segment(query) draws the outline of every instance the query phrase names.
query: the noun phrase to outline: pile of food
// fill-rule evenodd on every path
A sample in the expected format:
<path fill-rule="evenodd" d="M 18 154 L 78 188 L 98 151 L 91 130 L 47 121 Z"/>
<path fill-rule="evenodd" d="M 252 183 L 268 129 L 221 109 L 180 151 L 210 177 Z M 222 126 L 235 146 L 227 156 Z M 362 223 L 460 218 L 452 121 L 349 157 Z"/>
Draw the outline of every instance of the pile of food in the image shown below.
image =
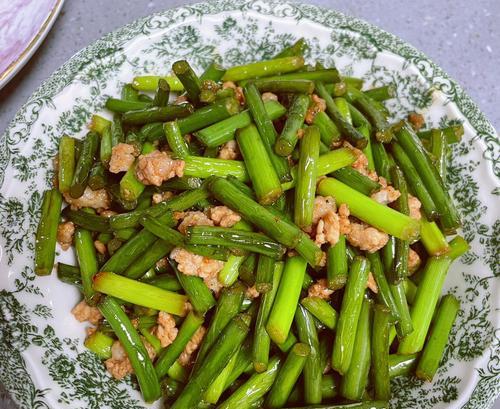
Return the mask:
<path fill-rule="evenodd" d="M 123 86 L 121 97 L 106 100 L 107 113 L 93 116 L 83 140 L 63 135 L 55 162 L 57 176 L 53 189 L 45 191 L 36 241 L 35 270 L 40 276 L 52 273 L 58 241 L 63 251 L 75 246 L 77 266 L 57 263 L 58 278 L 79 288 L 84 299 L 71 311 L 79 321 L 89 321 L 85 346 L 99 356 L 110 374 L 117 379 L 133 374 L 147 403 L 162 398 L 171 408 L 279 408 L 283 407 L 386 408 L 391 397 L 390 382 L 392 377 L 413 374 L 430 382 L 435 375 L 460 304 L 453 295 L 440 296 L 450 263 L 466 251 L 469 245 L 456 234 L 461 222 L 444 181 L 450 145 L 460 140 L 463 128 L 427 129 L 422 116 L 412 112 L 406 120 L 391 123 L 384 101 L 394 96 L 394 83 L 364 91 L 362 79 L 341 76 L 335 68 L 304 64 L 305 40 L 299 40 L 272 59 L 224 69 L 214 61 L 199 77 L 185 60 L 173 63 L 171 76 L 141 76 Z"/>

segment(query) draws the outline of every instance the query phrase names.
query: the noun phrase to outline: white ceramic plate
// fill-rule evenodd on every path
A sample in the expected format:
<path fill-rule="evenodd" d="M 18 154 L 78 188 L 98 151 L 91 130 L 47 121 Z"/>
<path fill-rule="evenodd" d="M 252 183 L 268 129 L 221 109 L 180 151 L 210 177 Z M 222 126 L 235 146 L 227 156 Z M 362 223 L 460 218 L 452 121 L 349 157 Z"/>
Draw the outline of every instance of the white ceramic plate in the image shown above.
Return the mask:
<path fill-rule="evenodd" d="M 3 1 L 0 5 L 0 89 L 11 80 L 32 56 L 46 37 L 57 17 L 65 0 L 13 0 L 11 1 Z"/>
<path fill-rule="evenodd" d="M 493 128 L 461 88 L 424 55 L 397 38 L 371 25 L 330 10 L 297 3 L 227 0 L 199 4 L 170 10 L 139 20 L 106 36 L 77 54 L 51 76 L 34 94 L 19 112 L 1 139 L 0 154 L 0 269 L 2 273 L 0 299 L 0 378 L 21 408 L 136 408 L 144 406 L 138 393 L 128 383 L 111 380 L 96 357 L 83 347 L 84 326 L 75 321 L 69 311 L 78 301 L 78 290 L 59 282 L 55 276 L 36 278 L 33 273 L 33 247 L 42 191 L 48 187 L 52 178 L 52 159 L 61 134 L 82 136 L 92 113 L 100 111 L 107 96 L 117 95 L 122 84 L 138 74 L 165 74 L 175 59 L 187 58 L 199 71 L 219 53 L 225 64 L 231 65 L 269 58 L 287 44 L 302 36 L 311 44 L 310 59 L 323 61 L 327 66 L 334 64 L 345 74 L 363 77 L 368 86 L 394 82 L 398 85 L 397 98 L 388 102 L 391 111 L 401 118 L 410 110 L 422 111 L 429 125 L 443 125 L 459 121 L 464 124 L 465 134 L 462 142 L 453 148 L 453 160 L 449 163 L 448 181 L 463 218 L 464 234 L 472 249 L 453 265 L 444 288 L 461 299 L 462 307 L 441 367 L 432 385 L 412 378 L 399 378 L 393 382 L 393 408 L 489 408 L 500 390 L 500 339 L 498 238 L 500 231 L 498 206 L 499 144 Z M 58 261 L 74 262 L 74 254 L 59 252 Z"/>

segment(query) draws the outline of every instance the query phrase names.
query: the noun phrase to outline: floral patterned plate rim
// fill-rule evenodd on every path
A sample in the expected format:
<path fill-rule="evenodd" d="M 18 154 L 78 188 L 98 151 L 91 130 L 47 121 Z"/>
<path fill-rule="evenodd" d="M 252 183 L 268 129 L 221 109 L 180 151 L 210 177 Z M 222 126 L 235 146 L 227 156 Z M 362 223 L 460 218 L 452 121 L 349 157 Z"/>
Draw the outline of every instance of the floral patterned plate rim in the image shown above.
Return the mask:
<path fill-rule="evenodd" d="M 492 126 L 460 87 L 424 55 L 398 38 L 367 23 L 334 11 L 310 5 L 276 0 L 217 0 L 172 9 L 143 18 L 105 36 L 78 53 L 54 73 L 29 99 L 0 138 L 0 301 L 0 381 L 21 408 L 138 408 L 145 407 L 131 378 L 121 383 L 110 379 L 99 360 L 82 346 L 85 325 L 77 323 L 68 312 L 78 300 L 77 290 L 58 281 L 55 276 L 35 278 L 32 267 L 34 239 L 42 192 L 50 185 L 53 175 L 51 159 L 57 151 L 57 141 L 63 133 L 82 136 L 91 114 L 101 110 L 108 95 L 118 95 L 119 87 L 136 75 L 145 73 L 162 74 L 175 59 L 188 58 L 199 71 L 218 54 L 227 65 L 269 58 L 286 45 L 304 35 L 310 44 L 309 58 L 321 60 L 327 66 L 335 62 L 343 74 L 362 76 L 369 86 L 395 81 L 398 97 L 388 102 L 391 112 L 400 117 L 415 109 L 423 113 L 429 125 L 440 125 L 462 122 L 466 131 L 462 142 L 454 146 L 447 179 L 463 218 L 463 234 L 471 244 L 471 250 L 451 268 L 444 291 L 453 293 L 462 301 L 462 307 L 439 371 L 433 383 L 427 384 L 410 377 L 398 378 L 392 382 L 394 397 L 391 408 L 490 408 L 500 391 L 500 316 L 498 245 L 500 222 L 497 208 L 500 176 L 499 141 Z M 74 254 L 58 249 L 57 261 L 74 262 Z"/>

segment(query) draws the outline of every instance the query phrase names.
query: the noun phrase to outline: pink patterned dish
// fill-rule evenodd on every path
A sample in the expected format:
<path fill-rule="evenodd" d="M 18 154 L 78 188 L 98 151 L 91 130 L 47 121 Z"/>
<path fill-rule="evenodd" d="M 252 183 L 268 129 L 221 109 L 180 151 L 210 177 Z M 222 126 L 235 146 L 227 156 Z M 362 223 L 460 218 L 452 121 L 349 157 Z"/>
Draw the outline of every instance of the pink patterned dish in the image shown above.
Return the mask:
<path fill-rule="evenodd" d="M 0 89 L 18 72 L 31 57 L 42 42 L 56 19 L 62 7 L 64 0 L 12 0 L 0 2 Z"/>

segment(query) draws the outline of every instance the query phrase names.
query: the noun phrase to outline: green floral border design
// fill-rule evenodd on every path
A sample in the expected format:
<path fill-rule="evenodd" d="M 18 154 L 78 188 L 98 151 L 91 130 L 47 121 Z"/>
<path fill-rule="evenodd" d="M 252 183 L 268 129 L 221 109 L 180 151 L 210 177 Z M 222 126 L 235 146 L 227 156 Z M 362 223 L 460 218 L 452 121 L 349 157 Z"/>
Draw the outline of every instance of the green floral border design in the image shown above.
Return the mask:
<path fill-rule="evenodd" d="M 309 5 L 276 1 L 264 1 L 221 0 L 172 9 L 136 21 L 106 36 L 78 53 L 52 75 L 33 95 L 18 113 L 0 141 L 0 186 L 3 186 L 5 171 L 9 163 L 17 170 L 19 178 L 31 179 L 33 169 L 45 168 L 47 186 L 51 177 L 50 165 L 34 155 L 30 157 L 17 156 L 21 151 L 18 145 L 28 140 L 32 124 L 36 122 L 39 112 L 52 104 L 52 98 L 76 79 L 93 87 L 92 94 L 97 100 L 88 105 L 99 105 L 103 100 L 99 78 L 108 67 L 99 65 L 99 61 L 108 57 L 113 58 L 124 44 L 138 35 L 146 34 L 175 22 L 233 10 L 275 17 L 290 17 L 298 21 L 309 20 L 324 26 L 359 34 L 359 41 L 356 45 L 359 59 L 374 58 L 378 51 L 389 51 L 404 58 L 408 63 L 417 67 L 420 75 L 447 96 L 448 101 L 454 103 L 476 131 L 477 137 L 485 147 L 483 156 L 491 166 L 491 170 L 496 177 L 500 177 L 499 141 L 493 128 L 463 90 L 440 69 L 415 49 L 394 36 L 364 22 L 333 11 Z M 10 350 L 14 355 L 0 354 L 0 362 L 8 362 L 0 367 L 0 379 L 5 382 L 16 400 L 22 407 L 49 407 L 44 400 L 46 390 L 37 389 L 28 375 L 24 360 L 18 351 L 24 351 L 29 343 L 42 346 L 46 351 L 41 363 L 50 368 L 52 377 L 61 387 L 78 381 L 75 377 L 64 378 L 73 372 L 75 364 L 82 370 L 89 371 L 100 380 L 96 384 L 105 391 L 106 401 L 86 400 L 88 407 L 98 407 L 104 403 L 112 407 L 138 408 L 143 407 L 115 382 L 111 382 L 97 370 L 98 363 L 90 353 L 77 353 L 76 362 L 69 361 L 62 351 L 63 347 L 76 351 L 76 341 L 70 339 L 58 340 L 51 325 L 45 326 L 40 333 L 30 322 L 30 315 L 48 319 L 52 313 L 41 303 L 30 309 L 19 302 L 16 295 L 22 292 L 36 294 L 40 291 L 33 283 L 34 273 L 27 267 L 15 284 L 15 292 L 0 291 L 0 327 L 16 315 L 18 333 L 1 333 L 0 342 L 17 339 L 19 344 Z M 485 313 L 474 309 L 466 312 L 468 320 L 476 320 L 478 329 L 483 324 L 482 332 L 493 334 L 487 339 L 477 339 L 477 351 L 460 351 L 460 355 L 473 359 L 491 344 L 489 361 L 486 367 L 478 369 L 479 380 L 465 408 L 489 408 L 500 390 L 500 330 L 495 332 Z M 471 219 L 468 232 L 478 231 L 482 245 L 489 249 L 490 259 L 486 261 L 493 271 L 493 278 L 498 278 L 499 273 L 493 257 L 498 246 L 500 223 L 496 222 L 492 229 L 479 223 L 482 207 L 478 199 L 470 209 Z M 10 206 L 9 213 L 14 215 L 12 220 L 2 221 L 2 227 L 13 224 L 26 212 L 29 216 L 28 225 L 21 226 L 22 230 L 32 234 L 41 196 L 32 185 L 33 190 L 26 204 L 10 202 L 0 205 L 0 213 L 7 213 L 4 206 Z M 431 392 L 438 396 L 431 399 L 420 396 L 401 396 L 407 405 L 399 407 L 414 408 L 424 401 L 427 408 L 440 401 L 445 402 L 455 400 L 460 380 L 448 376 L 446 385 L 436 384 Z M 464 199 L 460 192 L 474 193 L 477 183 L 472 180 L 467 181 L 468 174 L 480 164 L 471 162 L 466 164 L 450 165 L 450 182 L 456 186 L 455 197 L 459 200 Z M 469 285 L 466 296 L 475 299 L 482 293 L 492 289 L 488 280 L 492 277 L 464 276 Z M 91 112 L 68 112 L 61 116 L 61 125 L 70 130 L 79 131 Z M 460 338 L 465 335 L 456 329 L 447 355 L 460 348 Z M 402 389 L 418 387 L 418 382 L 411 378 L 400 378 L 398 386 Z M 13 237 L 10 249 L 17 251 L 32 251 L 29 242 L 26 246 Z M 422 97 L 408 106 L 426 107 L 430 102 L 423 92 L 416 92 Z M 61 394 L 60 402 L 68 404 L 79 398 L 78 389 L 75 395 Z M 382 80 L 388 74 L 373 66 L 371 76 Z M 336 43 L 340 44 L 340 50 L 331 50 L 341 54 L 343 45 L 350 47 L 349 39 L 335 38 Z M 454 153 L 458 155 L 467 153 L 470 148 L 463 141 Z M 472 252 L 463 260 L 466 265 L 477 259 L 478 255 Z M 56 138 L 55 129 L 46 129 L 51 139 Z M 488 295 L 483 307 L 488 311 L 490 300 Z M 113 62 L 117 67 L 124 62 L 118 58 Z M 246 57 L 240 55 L 234 59 L 241 62 Z M 92 64 L 95 73 L 84 68 Z M 199 65 L 205 64 L 201 51 Z M 405 108 L 405 101 L 398 101 L 400 107 Z M 49 150 L 44 156 L 48 158 L 54 153 Z M 445 369 L 451 368 L 446 356 Z M 460 185 L 460 180 L 466 180 L 468 184 Z M 285 43 L 293 38 L 283 38 Z"/>

